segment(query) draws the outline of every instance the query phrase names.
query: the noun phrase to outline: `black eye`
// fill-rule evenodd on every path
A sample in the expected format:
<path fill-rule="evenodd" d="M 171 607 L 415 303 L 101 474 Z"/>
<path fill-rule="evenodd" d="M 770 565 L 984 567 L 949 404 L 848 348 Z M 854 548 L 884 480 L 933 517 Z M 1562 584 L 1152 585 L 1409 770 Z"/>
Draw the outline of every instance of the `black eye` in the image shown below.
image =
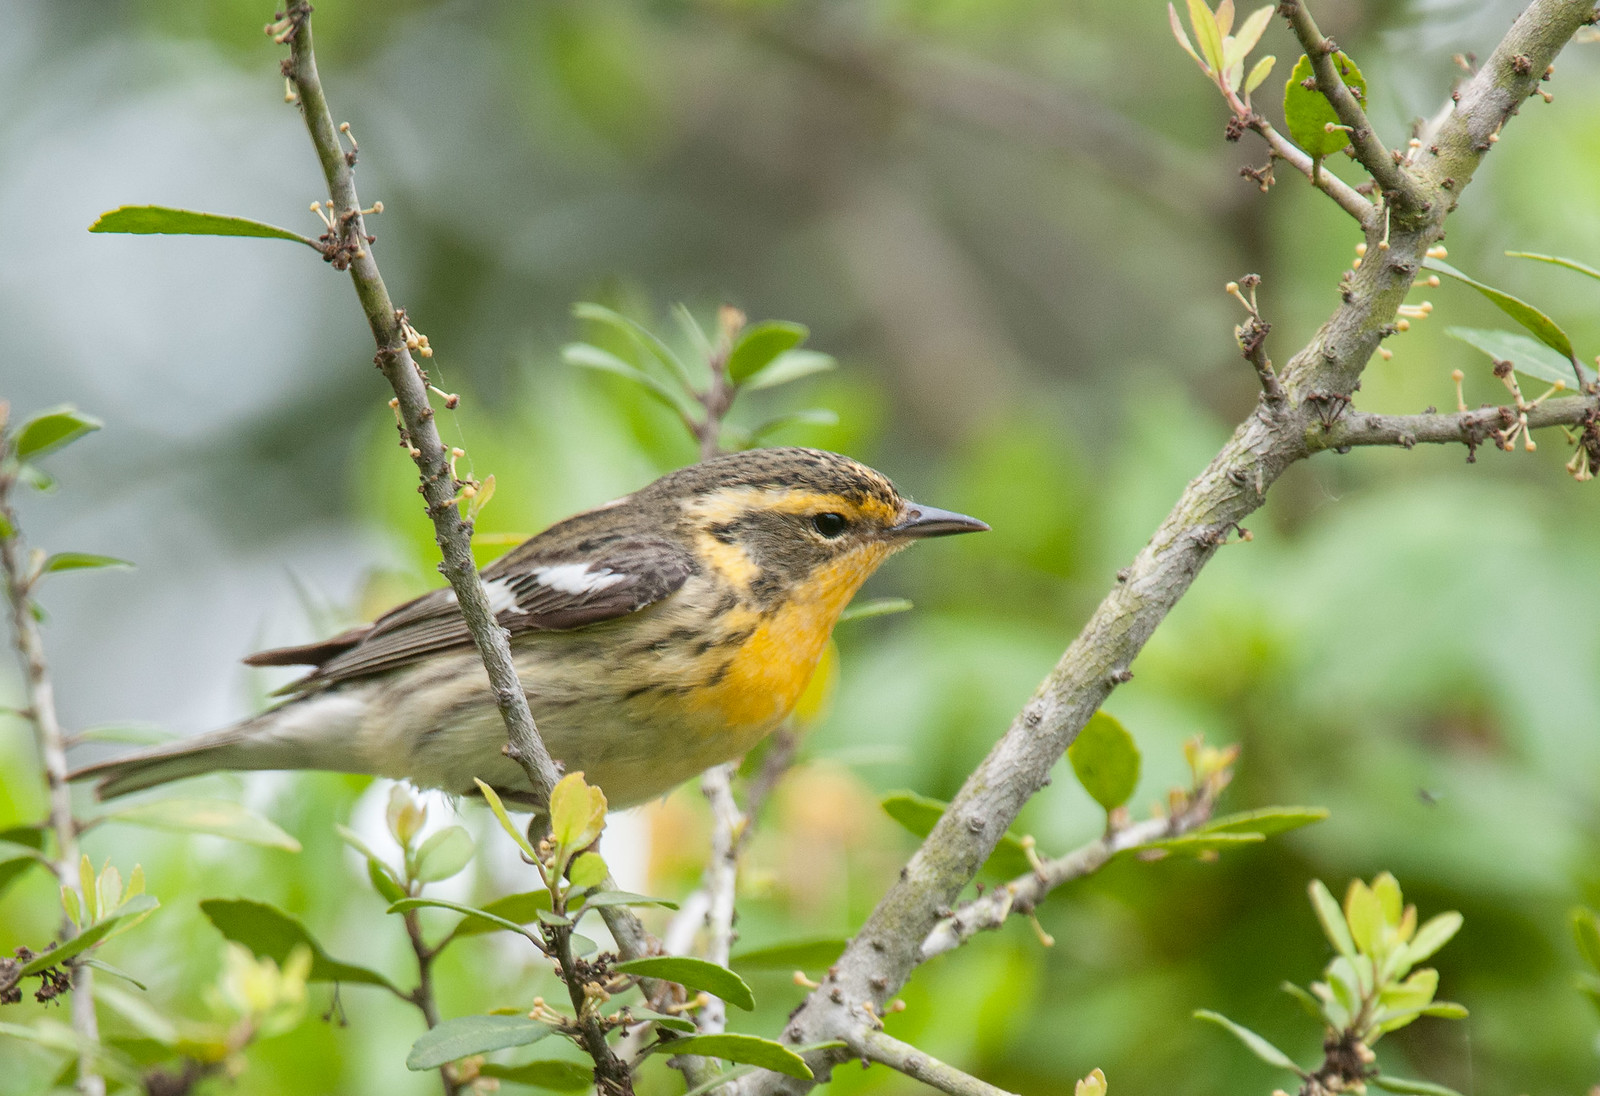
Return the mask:
<path fill-rule="evenodd" d="M 812 523 L 814 529 L 825 538 L 832 539 L 836 538 L 844 532 L 848 525 L 847 519 L 842 515 L 830 511 L 813 516 Z"/>

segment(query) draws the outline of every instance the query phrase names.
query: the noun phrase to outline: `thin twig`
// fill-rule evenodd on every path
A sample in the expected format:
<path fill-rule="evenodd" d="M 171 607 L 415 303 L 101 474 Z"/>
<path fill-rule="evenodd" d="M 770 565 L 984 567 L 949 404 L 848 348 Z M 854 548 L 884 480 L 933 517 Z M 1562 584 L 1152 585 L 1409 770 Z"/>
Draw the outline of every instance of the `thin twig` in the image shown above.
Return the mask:
<path fill-rule="evenodd" d="M 1517 422 L 1520 412 L 1513 406 L 1492 406 L 1463 412 L 1398 415 L 1347 412 L 1314 439 L 1319 448 L 1338 449 L 1354 446 L 1394 446 L 1410 448 L 1417 444 L 1439 444 L 1462 443 L 1475 446 L 1498 431 L 1503 431 Z M 1525 411 L 1529 428 L 1584 425 L 1595 415 L 1600 403 L 1595 397 L 1570 396 L 1546 400 Z"/>
<path fill-rule="evenodd" d="M 864 1059 L 883 1064 L 952 1096 L 1014 1096 L 1008 1091 L 987 1083 L 939 1060 L 917 1048 L 876 1030 L 865 1030 L 854 1033 L 847 1041 L 850 1050 Z"/>
<path fill-rule="evenodd" d="M 1264 118 L 1252 112 L 1245 120 L 1246 124 L 1266 141 L 1274 156 L 1296 168 L 1318 189 L 1323 191 L 1362 226 L 1364 231 L 1371 231 L 1376 223 L 1376 208 L 1372 202 L 1351 186 L 1314 161 L 1312 157 L 1282 135 Z"/>
<path fill-rule="evenodd" d="M 433 985 L 432 970 L 433 963 L 438 953 L 437 949 L 429 947 L 423 937 L 418 910 L 408 910 L 402 915 L 410 943 L 417 960 L 419 978 L 417 987 L 408 999 L 419 1009 L 429 1030 L 436 1027 L 440 1021 Z M 439 1073 L 446 1096 L 457 1096 L 462 1086 L 455 1080 L 450 1064 L 439 1067 Z"/>
<path fill-rule="evenodd" d="M 65 752 L 65 737 L 57 713 L 51 676 L 32 598 L 35 569 L 25 562 L 20 527 L 10 496 L 17 480 L 12 475 L 0 475 L 0 515 L 9 534 L 0 538 L 0 563 L 10 607 L 15 647 L 24 664 L 29 717 L 32 722 L 48 790 L 50 821 L 56 843 L 56 857 L 50 864 L 61 886 L 82 896 L 76 821 L 73 813 Z M 76 962 L 71 965 L 72 986 L 71 1003 L 72 1028 L 80 1036 L 77 1089 L 85 1096 L 104 1096 L 106 1083 L 96 1070 L 94 1050 L 100 1040 L 93 996 L 93 971 Z M 63 914 L 59 935 L 64 942 L 77 934 L 77 927 Z M 0 430 L 4 429 L 4 408 L 0 405 Z"/>

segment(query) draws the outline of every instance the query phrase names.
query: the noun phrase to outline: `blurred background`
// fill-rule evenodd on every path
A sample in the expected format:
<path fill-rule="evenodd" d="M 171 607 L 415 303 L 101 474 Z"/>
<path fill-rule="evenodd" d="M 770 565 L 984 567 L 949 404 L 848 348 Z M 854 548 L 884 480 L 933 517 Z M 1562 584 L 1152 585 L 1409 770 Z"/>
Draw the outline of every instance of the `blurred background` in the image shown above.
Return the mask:
<path fill-rule="evenodd" d="M 807 324 L 839 370 L 750 398 L 743 422 L 810 405 L 838 412 L 838 426 L 792 428 L 772 440 L 840 449 L 879 467 L 916 498 L 984 517 L 992 534 L 926 545 L 887 566 L 864 595 L 912 598 L 914 612 L 841 625 L 839 687 L 770 808 L 745 873 L 741 947 L 850 932 L 914 845 L 876 804 L 892 788 L 950 797 L 1182 489 L 1256 400 L 1255 376 L 1235 351 L 1226 281 L 1259 272 L 1273 358 L 1285 361 L 1330 310 L 1359 233 L 1347 217 L 1286 169 L 1266 196 L 1237 171 L 1266 161 L 1258 141 L 1224 142 L 1225 110 L 1149 0 L 393 2 L 326 0 L 315 15 L 320 66 L 335 110 L 362 145 L 358 180 L 390 290 L 435 346 L 434 379 L 464 399 L 443 430 L 499 488 L 479 531 L 523 535 L 694 459 L 681 428 L 628 384 L 562 364 L 574 300 L 600 300 L 666 332 L 675 301 L 710 323 L 718 303 Z M 1189 1013 L 1217 1008 L 1312 1062 L 1320 1035 L 1276 985 L 1314 978 L 1327 957 L 1304 887 L 1393 870 L 1424 915 L 1460 908 L 1467 927 L 1439 957 L 1441 996 L 1469 1006 L 1468 1022 L 1423 1021 L 1379 1045 L 1386 1068 L 1476 1093 L 1573 1093 L 1600 1079 L 1594 1012 L 1575 990 L 1566 909 L 1600 899 L 1600 506 L 1560 468 L 1571 451 L 1552 433 L 1534 454 L 1360 451 L 1299 465 L 1274 490 L 1249 543 L 1225 548 L 1159 633 L 1111 704 L 1146 754 L 1137 807 L 1182 781 L 1186 737 L 1244 747 L 1225 806 L 1326 805 L 1329 821 L 1216 862 L 1123 863 L 1058 893 L 1038 912 L 1053 949 L 1019 921 L 919 970 L 889 1031 L 1013 1091 L 1056 1092 L 1099 1065 L 1117 1092 L 1262 1093 L 1286 1081 Z M 145 724 L 188 735 L 247 714 L 277 682 L 237 663 L 257 647 L 308 640 L 436 584 L 435 552 L 350 284 L 300 248 L 277 241 L 87 235 L 98 213 L 148 202 L 250 216 L 313 234 L 320 177 L 257 4 L 226 1 L 0 3 L 0 324 L 7 336 L 0 391 L 19 414 L 70 401 L 107 427 L 51 461 L 60 490 L 23 499 L 34 543 L 130 558 L 137 570 L 53 577 L 42 594 L 59 699 L 68 727 Z M 211 778 L 187 791 L 242 796 L 302 840 L 299 855 L 110 826 L 87 835 L 91 855 L 143 866 L 163 910 L 107 950 L 168 1014 L 197 1015 L 222 953 L 197 900 L 248 894 L 292 909 L 338 955 L 411 979 L 410 950 L 332 825 L 380 834 L 384 787 L 323 774 Z M 1595 283 L 1501 254 L 1515 248 L 1600 262 L 1597 46 L 1562 55 L 1550 105 L 1531 99 L 1487 161 L 1450 226 L 1450 262 L 1546 308 L 1589 357 L 1600 351 Z M 1500 0 L 1324 1 L 1315 14 L 1365 70 L 1374 118 L 1393 145 L 1462 75 L 1451 54 L 1489 51 L 1521 5 Z M 436 1093 L 438 1077 L 403 1069 L 417 1014 L 371 989 L 316 987 L 305 1023 L 254 1048 L 233 1092 Z M 1412 294 L 1436 306 L 1367 371 L 1359 407 L 1400 413 L 1454 405 L 1450 370 L 1465 369 L 1470 402 L 1504 398 L 1484 355 L 1442 334 L 1445 325 L 1506 326 L 1470 289 L 1449 285 Z M 628 886 L 674 898 L 693 887 L 703 857 L 704 809 L 690 788 L 620 820 L 606 847 Z M 445 1016 L 527 1003 L 552 984 L 526 952 L 486 936 L 451 950 L 439 974 Z M 1052 853 L 1094 837 L 1104 818 L 1065 768 L 1018 823 Z M 0 829 L 44 814 L 28 727 L 0 721 Z M 56 919 L 49 881 L 37 872 L 0 897 L 0 950 L 48 939 Z M 46 1092 L 56 1059 L 8 1040 L 0 1094 Z M 763 1010 L 743 1028 L 773 1035 L 803 992 L 782 975 L 751 976 Z M 514 867 L 490 862 L 450 886 L 465 901 L 528 888 Z M 1272 116 L 1295 49 L 1277 21 L 1261 47 L 1281 60 L 1258 99 Z M 904 1077 L 849 1067 L 834 1082 L 844 1092 L 917 1090 Z M 21 684 L 7 661 L 0 687 L 12 704 Z M 682 1091 L 663 1069 L 645 1090 Z"/>

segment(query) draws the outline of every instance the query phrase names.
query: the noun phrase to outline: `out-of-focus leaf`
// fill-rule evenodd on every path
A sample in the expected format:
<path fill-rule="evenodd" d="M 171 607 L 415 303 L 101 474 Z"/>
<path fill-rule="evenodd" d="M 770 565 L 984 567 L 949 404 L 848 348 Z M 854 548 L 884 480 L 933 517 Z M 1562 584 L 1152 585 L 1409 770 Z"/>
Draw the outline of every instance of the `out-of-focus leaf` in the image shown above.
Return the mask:
<path fill-rule="evenodd" d="M 1573 363 L 1538 340 L 1523 334 L 1492 329 L 1477 329 L 1452 326 L 1445 329 L 1445 334 L 1469 344 L 1496 360 L 1510 361 L 1516 371 L 1548 383 L 1560 382 L 1572 389 L 1574 374 Z M 1580 366 L 1580 372 L 1586 382 L 1593 380 L 1593 371 Z"/>
<path fill-rule="evenodd" d="M 302 846 L 295 838 L 272 822 L 238 803 L 219 799 L 163 799 L 134 804 L 109 811 L 100 816 L 103 820 L 129 824 L 171 832 L 208 834 L 255 845 L 299 852 Z"/>
<path fill-rule="evenodd" d="M 1141 762 L 1140 752 L 1132 736 L 1117 719 L 1104 712 L 1096 712 L 1082 729 L 1067 751 L 1068 759 L 1081 784 L 1105 810 L 1110 811 L 1126 803 L 1137 786 Z"/>
<path fill-rule="evenodd" d="M 622 333 L 673 372 L 686 389 L 692 386 L 691 375 L 682 360 L 664 341 L 643 325 L 616 311 L 594 303 L 581 302 L 573 306 L 573 314 L 578 318 L 605 324 Z"/>
<path fill-rule="evenodd" d="M 556 1091 L 583 1091 L 594 1084 L 593 1069 L 580 1063 L 556 1059 L 537 1061 L 520 1065 L 507 1065 L 496 1063 L 483 1063 L 476 1068 L 480 1076 Z"/>
<path fill-rule="evenodd" d="M 1421 1010 L 1423 1015 L 1436 1018 L 1457 1019 L 1463 1019 L 1469 1017 L 1469 1011 L 1460 1003 L 1445 1001 L 1434 1001 Z"/>
<path fill-rule="evenodd" d="M 492 787 L 475 778 L 475 783 L 502 827 L 512 838 L 524 855 L 531 861 L 536 861 L 538 856 L 523 834 L 522 830 L 512 821 L 499 796 Z"/>
<path fill-rule="evenodd" d="M 609 868 L 600 853 L 583 853 L 575 859 L 568 870 L 567 877 L 573 888 L 580 891 L 591 889 L 602 885 L 609 876 Z"/>
<path fill-rule="evenodd" d="M 1452 939 L 1462 926 L 1464 918 L 1458 911 L 1448 911 L 1431 918 L 1419 927 L 1407 947 L 1407 962 L 1413 965 L 1430 957 Z"/>
<path fill-rule="evenodd" d="M 655 1053 L 690 1054 L 720 1058 L 736 1062 L 749 1064 L 800 1079 L 810 1080 L 813 1074 L 802 1058 L 791 1049 L 774 1041 L 750 1035 L 730 1033 L 689 1036 L 656 1044 L 651 1051 Z"/>
<path fill-rule="evenodd" d="M 562 348 L 562 358 L 569 364 L 622 376 L 639 385 L 665 405 L 681 415 L 690 415 L 693 411 L 687 399 L 656 378 L 608 351 L 587 343 L 573 343 Z"/>
<path fill-rule="evenodd" d="M 1210 71 L 1215 74 L 1221 73 L 1224 67 L 1223 51 L 1220 31 L 1213 12 L 1203 0 L 1187 0 L 1190 21 L 1194 31 L 1196 44 Z"/>
<path fill-rule="evenodd" d="M 367 868 L 369 880 L 378 894 L 391 903 L 401 900 L 407 893 L 382 862 L 372 857 L 366 857 L 365 861 Z"/>
<path fill-rule="evenodd" d="M 69 551 L 51 554 L 46 560 L 41 573 L 48 573 L 78 570 L 110 568 L 133 568 L 134 564 L 129 561 L 104 555 Z"/>
<path fill-rule="evenodd" d="M 890 817 L 917 837 L 926 837 L 930 832 L 948 807 L 947 803 L 909 791 L 890 792 L 879 802 Z M 1007 832 L 997 845 L 984 867 L 1006 876 L 1017 876 L 1034 870 L 1018 835 Z"/>
<path fill-rule="evenodd" d="M 142 745 L 153 745 L 171 741 L 176 737 L 172 732 L 152 724 L 112 724 L 87 728 L 73 735 L 73 743 L 90 741 Z"/>
<path fill-rule="evenodd" d="M 1187 34 L 1183 28 L 1175 6 L 1169 2 L 1169 20 L 1172 31 L 1179 44 L 1196 62 L 1205 67 L 1205 63 L 1193 47 Z"/>
<path fill-rule="evenodd" d="M 1225 42 L 1225 61 L 1231 66 L 1240 62 L 1258 45 L 1261 37 L 1269 23 L 1276 6 L 1269 4 L 1254 10 L 1242 23 L 1237 34 L 1232 36 L 1231 42 Z"/>
<path fill-rule="evenodd" d="M 839 619 L 839 623 L 854 620 L 859 620 L 907 612 L 914 608 L 914 602 L 904 598 L 875 598 L 852 604 L 844 610 Z"/>
<path fill-rule="evenodd" d="M 266 903 L 245 899 L 208 899 L 200 903 L 201 911 L 226 938 L 244 946 L 259 958 L 271 959 L 282 966 L 296 947 L 304 946 L 311 952 L 313 959 L 309 980 L 319 982 L 340 982 L 381 986 L 405 997 L 404 992 L 378 972 L 333 958 L 295 917 Z"/>
<path fill-rule="evenodd" d="M 1303 988 L 1293 983 L 1286 981 L 1280 984 L 1280 988 L 1296 1000 L 1312 1019 L 1326 1023 L 1321 1003 L 1313 995 Z"/>
<path fill-rule="evenodd" d="M 1137 847 L 1138 851 L 1153 849 L 1163 849 L 1175 855 L 1190 855 L 1231 850 L 1263 842 L 1265 838 L 1263 834 L 1250 832 L 1240 833 L 1206 833 L 1198 832 L 1160 839 Z"/>
<path fill-rule="evenodd" d="M 1404 1079 L 1381 1074 L 1368 1078 L 1368 1083 L 1385 1091 L 1410 1096 L 1462 1096 L 1457 1091 L 1442 1085 L 1421 1081 Z"/>
<path fill-rule="evenodd" d="M 1371 955 L 1375 955 L 1382 940 L 1385 921 L 1380 901 L 1370 887 L 1357 878 L 1349 886 L 1343 908 L 1352 939 L 1358 951 Z"/>
<path fill-rule="evenodd" d="M 1326 808 L 1308 807 L 1268 807 L 1216 817 L 1194 832 L 1204 834 L 1227 833 L 1254 833 L 1269 836 L 1289 831 L 1325 820 L 1330 813 Z"/>
<path fill-rule="evenodd" d="M 1196 1018 L 1213 1023 L 1230 1032 L 1254 1054 L 1268 1064 L 1291 1071 L 1302 1077 L 1308 1075 L 1290 1059 L 1286 1054 L 1257 1033 L 1234 1022 L 1222 1015 L 1208 1010 L 1199 1010 L 1192 1014 Z"/>
<path fill-rule="evenodd" d="M 845 938 L 826 938 L 814 940 L 790 942 L 746 951 L 731 957 L 730 965 L 750 970 L 779 970 L 784 971 L 825 969 L 838 959 L 847 943 Z"/>
<path fill-rule="evenodd" d="M 1579 272 L 1596 279 L 1600 281 L 1600 270 L 1578 261 L 1570 258 L 1520 251 L 1506 251 L 1505 254 L 1510 257 L 1520 257 L 1539 261 L 1567 268 Z"/>
<path fill-rule="evenodd" d="M 758 390 L 785 384 L 813 374 L 833 369 L 838 364 L 832 356 L 815 351 L 800 349 L 793 349 L 780 354 L 766 366 L 746 379 L 741 387 L 748 390 Z"/>
<path fill-rule="evenodd" d="M 148 987 L 132 975 L 111 964 L 90 955 L 82 960 L 83 965 L 88 966 L 128 982 L 135 986 L 142 991 L 146 991 Z"/>
<path fill-rule="evenodd" d="M 482 922 L 483 926 L 477 932 L 500 930 L 512 931 L 527 937 L 530 933 L 523 925 L 483 909 L 439 899 L 420 897 L 405 897 L 391 904 L 386 912 L 393 913 L 403 913 L 420 908 L 440 908 L 465 915 L 472 921 Z M 538 914 L 546 914 L 548 910 L 541 910 Z"/>
<path fill-rule="evenodd" d="M 1328 130 L 1328 126 L 1341 124 L 1335 108 L 1317 87 L 1305 87 L 1305 82 L 1315 80 L 1315 73 L 1310 59 L 1303 54 L 1296 63 L 1286 84 L 1283 104 L 1286 123 L 1293 141 L 1314 158 L 1320 159 L 1338 152 L 1350 142 L 1350 134 L 1342 129 Z M 1332 61 L 1343 82 L 1355 91 L 1358 101 L 1365 101 L 1366 83 L 1358 67 L 1342 51 L 1334 54 Z"/>
<path fill-rule="evenodd" d="M 447 1019 L 423 1034 L 414 1042 L 406 1060 L 407 1068 L 414 1071 L 433 1069 L 464 1057 L 496 1050 L 533 1044 L 552 1034 L 554 1029 L 551 1025 L 532 1020 L 525 1016 L 480 1015 Z"/>
<path fill-rule="evenodd" d="M 736 974 L 727 968 L 700 958 L 684 956 L 654 956 L 613 964 L 613 970 L 642 977 L 675 982 L 690 989 L 706 991 L 746 1011 L 753 1010 L 755 1001 L 747 984 Z"/>
<path fill-rule="evenodd" d="M 481 908 L 482 912 L 492 915 L 497 920 L 491 921 L 470 916 L 454 932 L 455 937 L 468 936 L 503 930 L 506 926 L 501 922 L 510 922 L 514 927 L 513 931 L 524 932 L 523 926 L 538 919 L 539 913 L 549 911 L 551 907 L 551 898 L 548 891 L 543 889 L 504 896 L 487 903 Z"/>
<path fill-rule="evenodd" d="M 591 909 L 612 906 L 660 907 L 672 910 L 678 909 L 678 905 L 671 901 L 619 890 L 597 891 L 584 900 L 584 908 Z"/>
<path fill-rule="evenodd" d="M 273 238 L 293 241 L 316 247 L 315 241 L 300 234 L 269 224 L 245 218 L 157 206 L 124 206 L 102 214 L 87 231 L 95 233 L 146 234 L 173 234 Z"/>
<path fill-rule="evenodd" d="M 475 850 L 472 838 L 464 827 L 453 825 L 440 830 L 429 836 L 417 851 L 414 878 L 424 883 L 441 881 L 460 873 L 471 861 Z"/>
<path fill-rule="evenodd" d="M 1265 55 L 1259 59 L 1251 69 L 1243 85 L 1245 95 L 1250 95 L 1269 77 L 1276 63 L 1276 55 Z"/>
<path fill-rule="evenodd" d="M 1590 909 L 1581 907 L 1573 909 L 1569 915 L 1579 953 L 1585 962 L 1596 971 L 1600 971 L 1600 918 Z"/>
<path fill-rule="evenodd" d="M 1319 880 L 1313 880 L 1308 888 L 1314 910 L 1323 927 L 1325 934 L 1337 951 L 1348 959 L 1353 959 L 1356 953 L 1355 945 L 1343 912 L 1338 903 L 1326 886 Z"/>
<path fill-rule="evenodd" d="M 22 966 L 19 973 L 23 976 L 33 975 L 49 967 L 57 965 L 93 947 L 114 934 L 117 929 L 142 919 L 160 906 L 156 899 L 148 895 L 139 895 L 132 899 L 119 910 L 87 927 L 77 936 L 38 955 Z"/>
<path fill-rule="evenodd" d="M 628 1006 L 627 1013 L 637 1021 L 648 1021 L 671 1030 L 691 1034 L 697 1030 L 695 1023 L 680 1015 L 663 1014 L 649 1009 L 636 1006 Z"/>
<path fill-rule="evenodd" d="M 828 409 L 806 409 L 774 417 L 759 424 L 750 430 L 750 442 L 757 442 L 783 428 L 800 425 L 812 425 L 831 426 L 839 424 L 839 417 L 836 412 Z"/>
<path fill-rule="evenodd" d="M 102 427 L 101 421 L 70 406 L 63 405 L 32 416 L 17 429 L 12 444 L 13 454 L 21 461 L 35 459 L 53 452 Z"/>
<path fill-rule="evenodd" d="M 1441 259 L 1428 258 L 1423 261 L 1426 268 L 1450 277 L 1474 288 L 1543 343 L 1560 354 L 1570 363 L 1577 358 L 1570 338 L 1552 319 L 1540 310 L 1516 297 L 1499 289 L 1477 281 Z"/>
<path fill-rule="evenodd" d="M 30 856 L 22 856 L 9 859 L 0 860 L 0 895 L 4 894 L 6 890 L 32 867 L 41 863 L 37 858 Z"/>
<path fill-rule="evenodd" d="M 735 384 L 740 384 L 772 363 L 778 356 L 799 346 L 809 336 L 809 329 L 802 325 L 784 321 L 764 321 L 748 327 L 742 332 L 731 350 L 727 365 L 728 378 Z"/>

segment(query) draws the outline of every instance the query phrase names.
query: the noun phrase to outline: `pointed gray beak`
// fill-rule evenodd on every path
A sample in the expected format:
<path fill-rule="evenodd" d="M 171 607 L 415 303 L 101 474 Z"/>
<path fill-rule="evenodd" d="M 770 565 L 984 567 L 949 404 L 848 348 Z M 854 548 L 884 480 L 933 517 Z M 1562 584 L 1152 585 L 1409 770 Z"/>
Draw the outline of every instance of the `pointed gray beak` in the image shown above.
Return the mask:
<path fill-rule="evenodd" d="M 914 503 L 907 503 L 902 510 L 899 522 L 889 529 L 890 535 L 918 538 L 934 537 L 990 530 L 987 524 L 974 518 L 950 511 Z"/>

